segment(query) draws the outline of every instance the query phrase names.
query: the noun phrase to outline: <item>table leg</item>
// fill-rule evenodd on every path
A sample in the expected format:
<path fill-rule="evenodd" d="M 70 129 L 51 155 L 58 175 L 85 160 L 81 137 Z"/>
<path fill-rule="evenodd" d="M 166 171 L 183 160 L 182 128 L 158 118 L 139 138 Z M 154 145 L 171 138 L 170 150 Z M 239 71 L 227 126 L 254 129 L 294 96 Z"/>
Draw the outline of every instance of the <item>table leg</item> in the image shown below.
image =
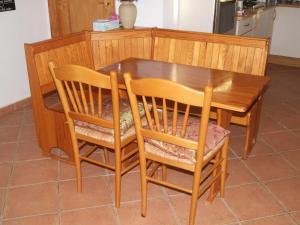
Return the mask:
<path fill-rule="evenodd" d="M 226 129 L 229 129 L 232 113 L 231 111 L 222 109 L 217 109 L 217 124 L 222 127 Z M 212 202 L 220 190 L 221 179 L 218 179 L 213 186 L 207 199 L 208 202 Z M 217 169 L 217 174 L 221 168 L 219 166 Z M 228 173 L 226 175 L 228 178 Z M 228 158 L 224 159 L 227 160 L 227 159 Z"/>

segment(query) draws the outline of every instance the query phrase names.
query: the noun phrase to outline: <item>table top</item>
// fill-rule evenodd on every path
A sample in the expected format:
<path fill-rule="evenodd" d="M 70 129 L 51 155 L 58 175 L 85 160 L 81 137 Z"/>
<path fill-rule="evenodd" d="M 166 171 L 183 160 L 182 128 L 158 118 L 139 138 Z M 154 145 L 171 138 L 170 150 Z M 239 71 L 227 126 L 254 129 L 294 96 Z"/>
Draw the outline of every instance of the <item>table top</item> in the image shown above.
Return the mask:
<path fill-rule="evenodd" d="M 123 78 L 123 74 L 128 72 L 132 74 L 133 79 L 148 78 L 158 78 L 171 80 L 197 90 L 202 90 L 205 86 L 209 85 L 214 88 L 212 102 L 212 106 L 215 107 L 240 112 L 246 112 L 263 92 L 265 90 L 270 79 L 269 77 L 251 75 L 220 70 L 177 64 L 151 60 L 132 58 L 127 59 L 100 69 L 99 72 L 104 74 L 108 74 L 112 71 L 116 71 L 118 75 L 118 80 L 120 87 L 125 89 L 125 83 Z"/>

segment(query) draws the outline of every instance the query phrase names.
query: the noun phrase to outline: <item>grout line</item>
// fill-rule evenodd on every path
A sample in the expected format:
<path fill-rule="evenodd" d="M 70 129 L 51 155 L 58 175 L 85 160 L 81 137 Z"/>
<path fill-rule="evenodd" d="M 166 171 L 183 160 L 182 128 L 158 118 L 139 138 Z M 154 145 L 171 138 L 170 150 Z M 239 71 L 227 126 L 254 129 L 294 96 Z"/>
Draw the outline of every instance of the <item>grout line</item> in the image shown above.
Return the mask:
<path fill-rule="evenodd" d="M 242 162 L 242 163 L 250 172 L 258 181 L 258 184 L 266 191 L 271 195 L 273 200 L 278 203 L 281 208 L 287 213 L 288 211 L 287 207 L 282 203 L 268 187 L 263 183 L 251 168 L 243 161 Z"/>
<path fill-rule="evenodd" d="M 300 224 L 300 222 L 298 222 L 294 216 L 293 215 L 293 214 L 298 213 L 300 213 L 300 210 L 296 210 L 298 211 L 292 211 L 288 213 L 292 220 L 295 224 L 295 225 Z"/>
<path fill-rule="evenodd" d="M 17 140 L 16 143 L 17 143 L 16 148 L 14 153 L 13 158 L 11 165 L 11 170 L 9 176 L 4 193 L 2 194 L 4 195 L 3 198 L 2 213 L 0 218 L 3 220 L 6 214 L 7 205 L 8 201 L 8 196 L 9 188 L 12 178 L 12 174 L 13 176 L 14 169 L 16 162 L 16 160 L 20 145 L 20 139 L 22 131 L 22 126 L 24 125 L 25 119 L 25 114 L 23 111 L 22 116 L 22 117 L 18 132 Z"/>
<path fill-rule="evenodd" d="M 300 170 L 285 157 L 284 153 L 280 153 L 280 157 L 292 168 L 296 171 L 298 171 Z M 298 152 L 296 151 L 286 151 L 289 152 Z"/>
<path fill-rule="evenodd" d="M 104 168 L 105 172 L 103 178 L 105 183 L 107 187 L 110 192 L 111 198 L 111 204 L 113 212 L 113 215 L 115 220 L 115 224 L 117 225 L 121 225 L 120 219 L 119 215 L 118 210 L 115 206 L 114 201 L 114 194 L 112 185 L 109 179 L 115 175 L 114 173 L 112 174 L 109 170 Z M 123 176 L 121 176 L 121 199 L 122 197 L 122 181 Z M 103 161 L 104 159 L 104 155 L 102 151 L 101 152 L 101 157 Z M 120 206 L 121 208 L 121 203 L 123 202 L 120 202 Z M 114 157 L 114 154 L 113 155 Z"/>
<path fill-rule="evenodd" d="M 293 213 L 288 213 L 289 217 L 294 224 L 295 225 L 296 225 L 300 224 L 300 223 L 297 223 L 299 222 L 295 219 L 297 218 L 293 218 L 295 217 L 291 214 Z"/>
<path fill-rule="evenodd" d="M 240 225 L 241 223 L 239 218 L 235 212 L 228 204 L 225 199 L 226 198 L 220 198 L 223 203 L 227 209 L 234 217 L 237 223 Z"/>
<path fill-rule="evenodd" d="M 57 214 L 54 213 L 44 213 L 40 214 L 35 214 L 24 216 L 14 217 L 5 219 L 4 218 L 2 222 L 11 221 L 22 219 L 31 218 L 39 216 L 55 215 Z"/>
<path fill-rule="evenodd" d="M 285 215 L 289 216 L 289 213 L 285 212 L 284 213 L 280 213 L 268 216 L 257 217 L 252 219 L 250 219 L 242 220 L 241 223 L 249 222 L 253 222 L 258 221 L 264 219 L 269 219 L 274 218 L 279 216 L 283 216 Z"/>
<path fill-rule="evenodd" d="M 61 169 L 60 164 L 61 164 L 60 160 L 57 160 L 57 220 L 56 224 L 59 225 L 61 224 L 61 199 L 60 184 L 61 186 L 60 180 L 61 174 L 60 167 Z"/>
<path fill-rule="evenodd" d="M 170 197 L 167 192 L 166 189 L 166 188 L 161 187 L 162 189 L 162 191 L 169 206 L 171 210 L 171 212 L 174 218 L 177 225 L 181 225 L 180 220 L 172 203 L 171 202 Z"/>

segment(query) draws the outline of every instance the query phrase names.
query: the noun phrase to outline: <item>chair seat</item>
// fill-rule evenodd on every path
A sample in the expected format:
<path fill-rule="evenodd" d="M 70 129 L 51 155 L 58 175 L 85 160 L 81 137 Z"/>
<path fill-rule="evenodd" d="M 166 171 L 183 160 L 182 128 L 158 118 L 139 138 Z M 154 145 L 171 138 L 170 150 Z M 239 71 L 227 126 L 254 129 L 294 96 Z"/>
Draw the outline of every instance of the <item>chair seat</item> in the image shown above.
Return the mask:
<path fill-rule="evenodd" d="M 83 121 L 75 120 L 75 132 L 83 135 L 91 137 L 95 139 L 105 141 L 109 143 L 114 143 L 114 129 L 102 127 L 100 126 Z M 121 142 L 127 138 L 131 136 L 135 135 L 134 122 L 129 101 L 125 99 L 120 99 L 119 103 L 120 117 L 120 132 Z M 113 120 L 113 113 L 111 97 L 106 95 L 103 99 L 103 112 L 101 118 L 108 120 Z M 143 104 L 139 103 L 138 106 L 141 117 L 145 116 L 145 110 L 144 112 Z"/>
<path fill-rule="evenodd" d="M 179 146 L 156 140 L 147 138 L 145 140 L 145 151 L 159 156 L 165 158 L 172 160 L 189 164 L 195 164 L 196 160 L 196 150 L 189 149 Z M 219 149 L 220 146 L 222 146 L 226 136 L 231 132 L 211 122 L 209 122 L 206 139 L 206 144 L 204 153 L 206 157 L 207 157 Z M 197 117 L 190 116 L 188 121 L 187 126 L 185 137 L 186 138 L 194 141 L 198 141 L 200 119 Z M 177 124 L 177 131 L 180 131 L 183 123 L 183 116 L 179 114 Z M 168 131 L 172 131 L 172 124 L 168 124 Z M 177 132 L 177 136 L 179 136 L 179 132 Z"/>
<path fill-rule="evenodd" d="M 100 130 L 90 128 L 85 126 L 75 125 L 75 133 L 90 137 L 97 140 L 102 141 L 109 142 L 107 143 L 113 144 L 114 142 L 114 135 L 99 131 Z M 124 134 L 120 136 L 122 142 L 126 139 L 134 135 L 135 135 L 135 129 L 133 125 L 132 127 L 127 130 Z M 96 126 L 96 125 L 91 124 L 91 125 Z M 98 125 L 97 127 L 99 127 Z"/>

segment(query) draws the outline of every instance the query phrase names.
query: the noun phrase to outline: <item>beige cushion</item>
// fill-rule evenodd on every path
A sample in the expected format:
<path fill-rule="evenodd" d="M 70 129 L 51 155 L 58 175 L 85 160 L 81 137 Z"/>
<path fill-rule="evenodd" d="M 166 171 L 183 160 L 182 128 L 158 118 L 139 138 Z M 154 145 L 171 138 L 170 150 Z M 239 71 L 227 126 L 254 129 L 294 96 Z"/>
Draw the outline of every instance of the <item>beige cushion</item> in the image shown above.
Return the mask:
<path fill-rule="evenodd" d="M 120 135 L 122 136 L 126 134 L 127 130 L 128 130 L 134 125 L 134 121 L 133 118 L 129 101 L 125 99 L 120 99 L 119 103 L 120 117 Z M 114 135 L 114 129 L 108 128 L 103 127 L 83 121 L 75 121 L 75 126 L 88 129 L 106 134 L 113 135 Z M 113 113 L 111 97 L 107 96 L 107 97 L 103 98 L 102 107 L 102 113 L 101 118 L 111 121 L 113 120 Z M 139 113 L 140 111 L 140 115 L 142 118 L 145 114 L 144 108 L 142 103 L 138 103 Z M 86 133 L 90 133 L 92 132 L 88 132 Z M 150 108 L 151 110 L 151 105 Z"/>
<path fill-rule="evenodd" d="M 184 162 L 190 164 L 194 164 L 196 161 L 196 151 L 175 145 L 160 141 L 148 138 L 145 138 L 145 151 L 162 157 L 177 161 Z M 210 152 L 218 149 L 223 143 L 225 138 L 230 132 L 227 130 L 215 124 L 210 122 L 207 131 L 206 144 L 204 152 L 205 155 L 209 154 Z M 188 120 L 187 126 L 186 133 L 184 138 L 189 139 L 194 141 L 198 141 L 200 119 L 197 117 L 190 116 Z M 183 124 L 183 115 L 179 114 L 177 124 L 177 133 L 178 137 Z M 168 133 L 171 133 L 172 128 L 171 119 L 169 119 L 170 124 L 168 124 Z"/>
<path fill-rule="evenodd" d="M 75 128 L 75 132 L 79 134 L 93 138 L 101 141 L 105 141 L 112 144 L 114 143 L 114 135 L 106 133 L 93 129 L 76 125 Z M 121 142 L 127 138 L 131 136 L 135 135 L 135 128 L 133 125 L 132 127 L 128 129 L 124 135 L 121 135 Z"/>

